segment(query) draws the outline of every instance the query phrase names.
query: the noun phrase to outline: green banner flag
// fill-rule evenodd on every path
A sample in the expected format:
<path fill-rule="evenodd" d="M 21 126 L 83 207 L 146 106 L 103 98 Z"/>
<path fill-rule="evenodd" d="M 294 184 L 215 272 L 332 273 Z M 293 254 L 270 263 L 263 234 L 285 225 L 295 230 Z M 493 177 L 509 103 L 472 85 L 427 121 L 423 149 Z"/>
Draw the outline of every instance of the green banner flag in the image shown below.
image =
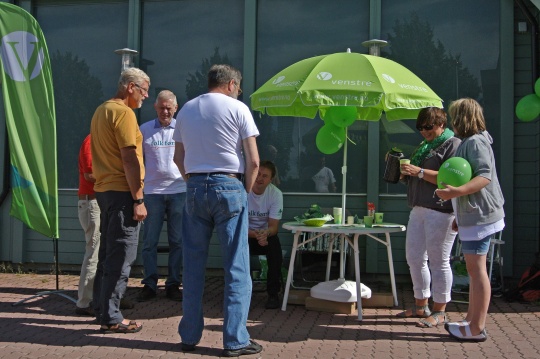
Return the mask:
<path fill-rule="evenodd" d="M 29 13 L 17 6 L 6 3 L 0 3 L 0 45 L 1 73 L 0 77 L 6 114 L 11 166 L 12 204 L 10 214 L 19 219 L 38 232 L 49 237 L 58 238 L 58 196 L 55 111 L 51 67 L 46 43 L 39 24 Z"/>

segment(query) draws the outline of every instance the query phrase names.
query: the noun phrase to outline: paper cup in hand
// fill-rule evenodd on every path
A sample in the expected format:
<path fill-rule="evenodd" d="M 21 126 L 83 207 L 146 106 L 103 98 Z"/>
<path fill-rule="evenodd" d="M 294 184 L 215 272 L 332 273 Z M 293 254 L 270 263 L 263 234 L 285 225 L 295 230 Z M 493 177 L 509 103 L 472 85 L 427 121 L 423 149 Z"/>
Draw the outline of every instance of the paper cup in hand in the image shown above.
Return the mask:
<path fill-rule="evenodd" d="M 410 159 L 400 159 L 400 166 L 404 164 L 410 164 Z"/>

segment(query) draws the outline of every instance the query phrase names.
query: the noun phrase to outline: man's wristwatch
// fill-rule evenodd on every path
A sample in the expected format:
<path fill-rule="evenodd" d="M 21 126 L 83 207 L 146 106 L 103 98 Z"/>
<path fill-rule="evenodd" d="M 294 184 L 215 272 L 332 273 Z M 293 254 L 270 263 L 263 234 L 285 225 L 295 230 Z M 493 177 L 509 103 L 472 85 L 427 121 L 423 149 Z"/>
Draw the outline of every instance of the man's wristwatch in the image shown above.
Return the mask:
<path fill-rule="evenodd" d="M 134 200 L 133 201 L 134 204 L 139 204 L 139 205 L 144 203 L 144 199 L 142 198 Z"/>
<path fill-rule="evenodd" d="M 424 177 L 424 170 L 425 169 L 421 168 L 418 174 L 418 178 L 423 179 Z"/>

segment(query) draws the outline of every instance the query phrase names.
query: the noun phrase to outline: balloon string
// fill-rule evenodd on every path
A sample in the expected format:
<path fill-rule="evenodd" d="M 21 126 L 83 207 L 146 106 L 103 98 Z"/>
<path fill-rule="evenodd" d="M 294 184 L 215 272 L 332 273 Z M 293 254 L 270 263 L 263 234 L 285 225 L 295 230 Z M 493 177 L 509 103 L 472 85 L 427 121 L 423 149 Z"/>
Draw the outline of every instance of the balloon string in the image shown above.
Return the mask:
<path fill-rule="evenodd" d="M 348 141 L 352 143 L 353 145 L 357 145 L 356 144 L 353 140 L 350 139 L 348 135 L 346 137 Z"/>

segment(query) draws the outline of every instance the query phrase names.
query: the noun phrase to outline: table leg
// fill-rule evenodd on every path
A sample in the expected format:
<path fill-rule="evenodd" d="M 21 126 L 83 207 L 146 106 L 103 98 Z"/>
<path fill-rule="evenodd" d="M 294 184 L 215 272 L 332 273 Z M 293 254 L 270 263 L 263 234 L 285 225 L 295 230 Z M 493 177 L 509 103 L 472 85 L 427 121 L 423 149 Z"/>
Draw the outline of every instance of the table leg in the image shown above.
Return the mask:
<path fill-rule="evenodd" d="M 394 302 L 394 306 L 398 306 L 397 292 L 396 287 L 394 271 L 392 252 L 391 245 L 390 235 L 389 233 L 385 233 L 386 238 L 386 242 L 385 244 L 387 248 L 388 259 L 389 263 L 389 267 L 391 283 L 392 290 Z"/>
<path fill-rule="evenodd" d="M 345 254 L 345 236 L 346 235 L 342 234 L 338 236 L 339 240 L 340 250 L 339 256 L 340 254 L 340 269 L 339 267 L 340 272 L 339 276 L 340 280 L 345 278 L 345 262 L 344 258 Z"/>
<path fill-rule="evenodd" d="M 361 289 L 360 271 L 359 252 L 359 248 L 358 242 L 359 234 L 354 234 L 353 247 L 354 253 L 355 271 L 356 285 L 357 299 L 358 321 L 362 321 L 362 312 Z"/>
<path fill-rule="evenodd" d="M 283 299 L 281 310 L 286 312 L 286 309 L 288 298 L 290 286 L 293 276 L 294 266 L 296 254 L 298 246 L 298 239 L 301 232 L 296 232 L 294 235 L 293 245 L 292 245 L 290 262 L 289 267 L 286 285 L 285 288 Z"/>
<path fill-rule="evenodd" d="M 327 261 L 326 272 L 325 281 L 329 281 L 330 279 L 331 264 L 333 251 L 332 250 L 335 239 L 335 235 L 333 234 L 328 235 L 330 236 L 329 240 L 327 254 Z"/>

